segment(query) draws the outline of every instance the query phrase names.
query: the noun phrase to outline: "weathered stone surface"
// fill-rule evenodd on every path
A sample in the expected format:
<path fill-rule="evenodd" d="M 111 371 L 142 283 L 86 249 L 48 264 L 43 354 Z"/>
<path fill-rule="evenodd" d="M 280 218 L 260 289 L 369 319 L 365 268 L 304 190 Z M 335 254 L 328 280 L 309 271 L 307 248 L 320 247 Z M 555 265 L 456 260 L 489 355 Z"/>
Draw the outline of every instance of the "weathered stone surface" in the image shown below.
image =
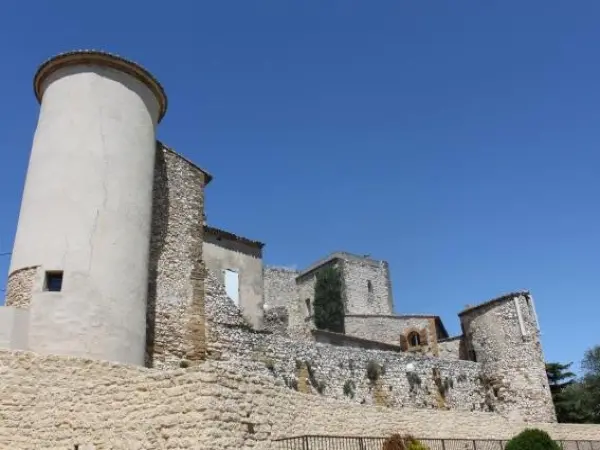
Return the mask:
<path fill-rule="evenodd" d="M 12 306 L 16 308 L 21 308 L 25 309 L 29 308 L 32 292 L 33 284 L 38 273 L 39 268 L 36 266 L 34 267 L 28 267 L 16 270 L 10 274 L 7 281 L 7 285 L 5 303 L 6 306 Z"/>
<path fill-rule="evenodd" d="M 495 402 L 494 409 L 508 417 L 519 420 L 556 422 L 556 416 L 548 383 L 539 334 L 532 302 L 528 293 L 522 294 L 511 294 L 488 303 L 461 313 L 462 324 L 474 357 L 482 366 L 482 377 L 486 385 L 488 402 Z"/>
<path fill-rule="evenodd" d="M 427 409 L 393 409 L 325 398 L 319 395 L 299 393 L 284 387 L 278 379 L 253 373 L 234 363 L 209 361 L 193 368 L 162 371 L 66 357 L 40 356 L 25 352 L 0 351 L 0 392 L 2 399 L 0 430 L 0 448 L 15 450 L 36 449 L 70 449 L 77 443 L 90 449 L 208 449 L 273 448 L 272 438 L 310 434 L 361 436 L 387 436 L 397 431 L 430 438 L 508 439 L 526 427 L 533 426 L 547 430 L 555 439 L 599 439 L 600 426 L 516 422 L 489 413 Z"/>
<path fill-rule="evenodd" d="M 167 148 L 158 144 L 154 182 L 153 211 L 147 315 L 147 365 L 155 367 L 177 367 L 183 358 L 201 359 L 206 350 L 205 331 L 203 288 L 204 269 L 202 265 L 202 251 L 204 208 L 203 189 L 205 180 L 203 172 Z"/>

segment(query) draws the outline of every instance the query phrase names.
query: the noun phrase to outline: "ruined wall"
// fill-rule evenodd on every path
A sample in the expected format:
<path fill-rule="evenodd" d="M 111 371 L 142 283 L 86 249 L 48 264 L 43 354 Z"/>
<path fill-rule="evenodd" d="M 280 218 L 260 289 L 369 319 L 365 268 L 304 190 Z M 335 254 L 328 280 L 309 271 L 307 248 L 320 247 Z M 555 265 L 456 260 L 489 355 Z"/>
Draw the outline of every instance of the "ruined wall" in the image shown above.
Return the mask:
<path fill-rule="evenodd" d="M 0 427 L 0 448 L 13 450 L 73 448 L 76 444 L 97 450 L 166 448 L 215 450 L 248 448 L 269 449 L 273 438 L 311 434 L 362 436 L 387 436 L 395 432 L 408 433 L 425 438 L 508 439 L 527 427 L 538 427 L 546 430 L 556 439 L 598 440 L 600 427 L 596 425 L 577 425 L 512 422 L 491 413 L 446 411 L 434 409 L 409 409 L 395 410 L 326 399 L 318 395 L 306 395 L 289 390 L 269 377 L 253 374 L 234 364 L 223 362 L 207 362 L 196 368 L 174 370 L 169 372 L 66 357 L 38 356 L 32 353 L 0 351 L 0 388 L 3 393 Z"/>
<path fill-rule="evenodd" d="M 224 284 L 224 270 L 233 270 L 237 272 L 239 277 L 239 306 L 247 320 L 256 328 L 262 328 L 263 324 L 263 276 L 262 249 L 244 242 L 238 239 L 232 239 L 219 235 L 219 230 L 211 228 L 209 233 L 205 228 L 203 248 L 203 258 L 208 269 Z"/>
<path fill-rule="evenodd" d="M 177 367 L 182 359 L 202 359 L 206 347 L 204 323 L 202 250 L 204 209 L 204 191 L 205 177 L 202 171 L 169 149 L 158 144 L 155 169 L 149 282 L 147 312 L 147 350 L 146 365 L 160 368 Z"/>
<path fill-rule="evenodd" d="M 39 269 L 39 265 L 32 267 L 27 267 L 18 269 L 14 271 L 8 276 L 5 301 L 5 306 L 11 306 L 18 308 L 28 309 L 30 305 L 34 283 L 36 281 Z"/>
<path fill-rule="evenodd" d="M 464 359 L 464 360 L 468 359 L 468 355 L 465 348 L 463 335 L 454 337 L 438 341 L 439 357 L 445 359 L 454 359 L 452 360 Z"/>
<path fill-rule="evenodd" d="M 481 363 L 484 379 L 487 386 L 487 401 L 494 403 L 497 411 L 516 420 L 543 421 L 557 421 L 545 370 L 545 363 L 531 299 L 527 293 L 514 293 L 462 312 L 460 316 L 470 350 L 474 352 L 475 359 Z"/>

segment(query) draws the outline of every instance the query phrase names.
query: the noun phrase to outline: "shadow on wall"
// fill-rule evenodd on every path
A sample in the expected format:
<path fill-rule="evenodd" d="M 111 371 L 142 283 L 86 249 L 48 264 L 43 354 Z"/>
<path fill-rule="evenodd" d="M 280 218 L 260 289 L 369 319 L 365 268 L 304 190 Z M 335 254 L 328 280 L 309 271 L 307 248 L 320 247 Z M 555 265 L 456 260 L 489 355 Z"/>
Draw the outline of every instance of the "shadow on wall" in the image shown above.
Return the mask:
<path fill-rule="evenodd" d="M 167 181 L 167 171 L 166 167 L 165 154 L 159 145 L 157 145 L 154 179 L 152 213 L 152 227 L 149 260 L 148 290 L 147 295 L 146 336 L 146 350 L 145 363 L 146 367 L 153 367 L 154 363 L 155 332 L 156 320 L 157 283 L 158 273 L 158 264 L 164 250 L 166 240 L 169 211 L 169 187 Z"/>

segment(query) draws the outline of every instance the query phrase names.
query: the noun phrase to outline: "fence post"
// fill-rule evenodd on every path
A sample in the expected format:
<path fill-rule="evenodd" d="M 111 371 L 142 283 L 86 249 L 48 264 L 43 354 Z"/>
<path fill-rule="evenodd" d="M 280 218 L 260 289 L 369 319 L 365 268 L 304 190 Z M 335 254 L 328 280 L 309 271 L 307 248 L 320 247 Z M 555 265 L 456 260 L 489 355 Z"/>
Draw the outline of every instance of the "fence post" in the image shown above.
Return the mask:
<path fill-rule="evenodd" d="M 476 441 L 477 440 L 473 440 L 473 449 L 476 450 L 477 450 Z"/>
<path fill-rule="evenodd" d="M 308 450 L 308 436 L 303 436 L 302 439 L 303 445 L 303 450 Z"/>
<path fill-rule="evenodd" d="M 441 439 L 442 449 L 442 450 L 446 450 L 445 439 Z"/>
<path fill-rule="evenodd" d="M 365 446 L 364 437 L 359 437 L 359 449 L 361 450 L 365 450 Z"/>

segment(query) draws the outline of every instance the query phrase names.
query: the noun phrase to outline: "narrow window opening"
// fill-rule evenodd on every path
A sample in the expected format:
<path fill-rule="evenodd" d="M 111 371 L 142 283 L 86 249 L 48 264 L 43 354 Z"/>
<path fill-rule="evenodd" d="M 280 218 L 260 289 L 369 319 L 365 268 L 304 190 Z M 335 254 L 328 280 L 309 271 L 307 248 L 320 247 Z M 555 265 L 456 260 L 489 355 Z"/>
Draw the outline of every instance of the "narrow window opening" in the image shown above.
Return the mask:
<path fill-rule="evenodd" d="M 52 292 L 60 292 L 62 289 L 63 275 L 63 271 L 47 271 L 45 279 L 45 290 Z"/>
<path fill-rule="evenodd" d="M 308 316 L 311 316 L 312 314 L 310 298 L 307 298 L 305 301 L 308 313 Z"/>
<path fill-rule="evenodd" d="M 408 339 L 410 346 L 415 347 L 419 346 L 421 343 L 420 337 L 419 333 L 413 331 L 409 334 Z"/>
<path fill-rule="evenodd" d="M 237 306 L 239 306 L 239 273 L 233 270 L 226 269 L 224 274 L 225 282 L 225 290 L 227 295 L 233 302 Z"/>
<path fill-rule="evenodd" d="M 373 292 L 373 286 L 371 281 L 369 280 L 368 279 L 367 284 L 368 292 L 371 293 Z"/>

